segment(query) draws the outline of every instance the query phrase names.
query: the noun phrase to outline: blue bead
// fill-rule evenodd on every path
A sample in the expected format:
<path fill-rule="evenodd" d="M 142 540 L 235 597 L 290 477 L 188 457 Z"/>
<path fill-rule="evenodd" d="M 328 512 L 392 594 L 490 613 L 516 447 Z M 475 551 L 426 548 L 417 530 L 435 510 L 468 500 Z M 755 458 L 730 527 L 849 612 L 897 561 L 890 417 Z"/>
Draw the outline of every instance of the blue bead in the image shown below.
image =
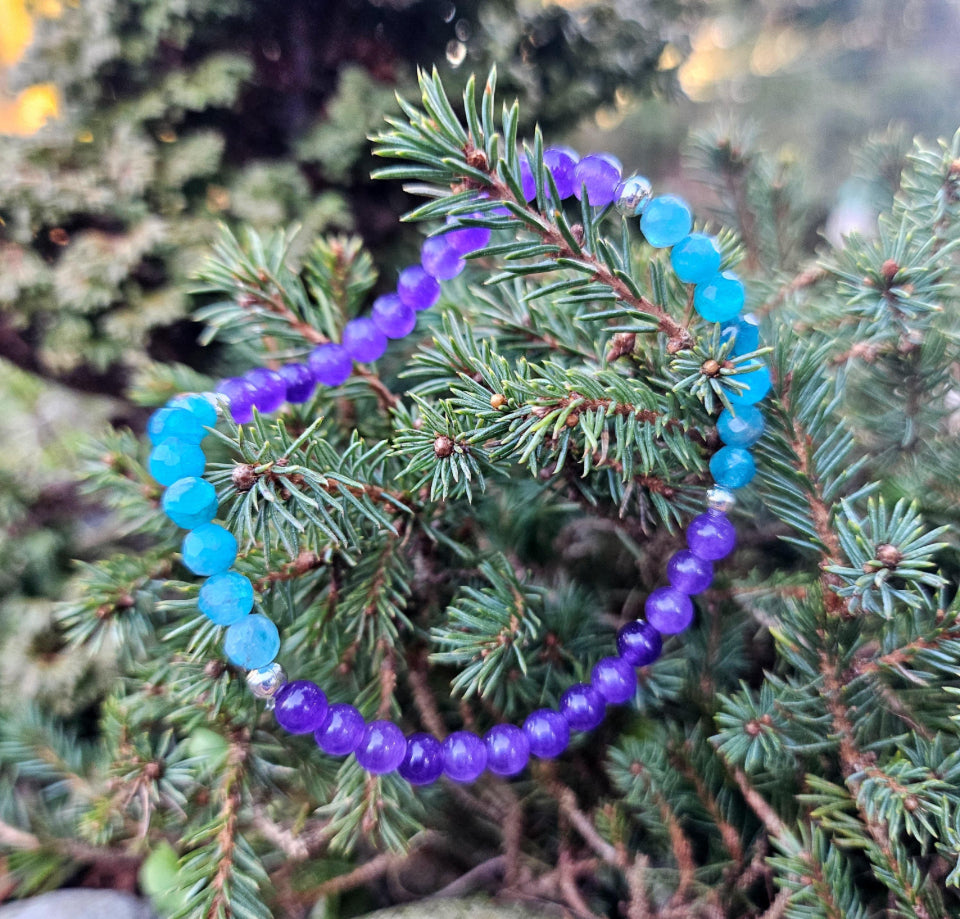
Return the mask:
<path fill-rule="evenodd" d="M 490 729 L 483 738 L 487 753 L 487 768 L 496 775 L 509 776 L 517 774 L 526 767 L 530 754 L 530 746 L 526 735 L 521 728 L 511 724 L 500 724 Z"/>
<path fill-rule="evenodd" d="M 642 213 L 640 225 L 644 236 L 649 244 L 657 249 L 675 245 L 689 235 L 692 227 L 692 215 L 689 207 L 679 196 L 665 195 L 651 199 Z"/>
<path fill-rule="evenodd" d="M 766 365 L 758 361 L 753 361 L 748 365 L 753 368 L 745 373 L 740 373 L 731 378 L 747 387 L 741 391 L 728 390 L 727 395 L 731 404 L 736 407 L 753 405 L 763 399 L 771 388 L 772 384 L 770 372 Z"/>
<path fill-rule="evenodd" d="M 236 558 L 238 548 L 236 539 L 232 533 L 217 524 L 205 523 L 187 533 L 182 544 L 182 555 L 184 564 L 195 574 L 209 576 L 225 571 L 231 566 Z"/>
<path fill-rule="evenodd" d="M 315 347 L 308 357 L 308 366 L 319 384 L 332 387 L 338 386 L 345 382 L 351 374 L 353 369 L 353 362 L 345 348 L 338 344 L 326 343 Z"/>
<path fill-rule="evenodd" d="M 444 773 L 454 781 L 462 783 L 474 782 L 486 768 L 487 756 L 485 744 L 481 738 L 469 731 L 457 731 L 450 734 L 443 742 Z"/>
<path fill-rule="evenodd" d="M 701 233 L 692 233 L 675 245 L 671 252 L 671 263 L 678 278 L 685 283 L 698 283 L 710 279 L 718 272 L 721 262 L 721 253 L 714 238 Z"/>
<path fill-rule="evenodd" d="M 424 785 L 436 781 L 443 772 L 443 745 L 431 735 L 424 733 L 416 733 L 408 737 L 404 759 L 398 768 L 399 774 L 413 785 Z"/>
<path fill-rule="evenodd" d="M 362 363 L 377 361 L 387 349 L 387 337 L 370 317 L 358 317 L 347 322 L 344 328 L 342 338 L 342 345 L 352 360 Z"/>
<path fill-rule="evenodd" d="M 198 444 L 207 434 L 204 424 L 197 415 L 185 407 L 168 405 L 152 413 L 147 424 L 147 433 L 151 443 L 158 444 L 163 441 L 174 437 L 189 443 Z"/>
<path fill-rule="evenodd" d="M 736 411 L 736 416 L 727 409 L 723 410 L 717 420 L 717 431 L 722 441 L 726 444 L 738 447 L 750 447 L 759 440 L 765 430 L 765 420 L 759 409 L 752 405 L 739 405 Z"/>
<path fill-rule="evenodd" d="M 723 322 L 733 319 L 743 307 L 745 299 L 744 286 L 734 272 L 724 272 L 713 276 L 706 281 L 697 284 L 694 293 L 694 307 L 701 317 L 710 322 Z"/>
<path fill-rule="evenodd" d="M 606 657 L 597 662 L 591 673 L 591 683 L 593 687 L 609 704 L 621 704 L 633 698 L 637 688 L 637 678 L 634 666 L 621 657 Z"/>
<path fill-rule="evenodd" d="M 186 529 L 192 529 L 204 523 L 210 522 L 216 515 L 218 507 L 216 491 L 212 485 L 204 479 L 194 476 L 190 476 L 175 481 L 164 493 L 161 504 L 164 512 L 177 526 Z"/>
<path fill-rule="evenodd" d="M 236 666 L 250 670 L 265 667 L 275 659 L 280 647 L 280 640 L 277 626 L 266 617 L 260 614 L 251 614 L 228 627 L 224 639 L 224 652 L 229 660 Z"/>
<path fill-rule="evenodd" d="M 710 460 L 709 467 L 716 483 L 726 488 L 735 489 L 742 487 L 749 483 L 755 475 L 756 469 L 754 459 L 748 450 L 734 446 L 724 446 Z"/>
<path fill-rule="evenodd" d="M 400 339 L 412 332 L 416 324 L 416 313 L 414 309 L 403 302 L 395 292 L 378 297 L 372 305 L 371 318 L 383 334 L 392 339 Z"/>
<path fill-rule="evenodd" d="M 734 345 L 731 352 L 733 356 L 741 356 L 758 349 L 760 338 L 758 320 L 754 314 L 750 313 L 745 315 L 723 327 L 723 337 L 725 341 L 730 337 L 734 337 Z"/>
<path fill-rule="evenodd" d="M 324 721 L 314 734 L 318 746 L 326 753 L 332 755 L 345 755 L 354 751 L 360 742 L 365 726 L 363 717 L 355 707 L 347 704 L 338 703 L 329 706 Z"/>
<path fill-rule="evenodd" d="M 186 477 L 201 476 L 205 468 L 206 460 L 204 453 L 198 444 L 186 442 L 175 437 L 160 442 L 151 452 L 148 461 L 148 468 L 151 475 L 160 485 L 171 486 L 178 480 Z"/>
<path fill-rule="evenodd" d="M 390 721 L 379 720 L 368 723 L 354 752 L 358 763 L 367 771 L 373 774 L 384 774 L 394 771 L 403 761 L 406 751 L 406 739 L 401 729 Z"/>
<path fill-rule="evenodd" d="M 560 712 L 571 728 L 581 731 L 587 731 L 591 730 L 602 722 L 604 716 L 606 703 L 604 697 L 590 684 L 581 683 L 572 685 L 562 694 L 559 706 Z"/>
<path fill-rule="evenodd" d="M 208 577 L 200 589 L 198 599 L 198 609 L 216 625 L 227 626 L 239 621 L 250 613 L 254 602 L 254 590 L 250 579 L 236 571 L 227 571 Z"/>
<path fill-rule="evenodd" d="M 561 754 L 566 748 L 569 742 L 570 727 L 566 719 L 557 711 L 550 709 L 539 709 L 530 714 L 526 719 L 523 725 L 523 730 L 527 737 L 531 754 L 541 758 L 552 758 Z"/>
<path fill-rule="evenodd" d="M 214 394 L 210 393 L 185 393 L 177 396 L 170 400 L 169 405 L 174 408 L 182 408 L 192 412 L 205 427 L 215 427 L 218 417 Z"/>

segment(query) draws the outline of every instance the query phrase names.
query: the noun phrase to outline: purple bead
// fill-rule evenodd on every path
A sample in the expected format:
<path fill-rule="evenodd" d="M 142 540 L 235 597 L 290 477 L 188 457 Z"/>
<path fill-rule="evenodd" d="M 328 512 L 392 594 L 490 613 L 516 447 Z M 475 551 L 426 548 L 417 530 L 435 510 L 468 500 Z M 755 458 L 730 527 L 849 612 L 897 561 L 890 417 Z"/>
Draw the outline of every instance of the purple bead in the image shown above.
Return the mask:
<path fill-rule="evenodd" d="M 229 402 L 229 410 L 232 420 L 238 424 L 244 424 L 252 421 L 252 410 L 255 398 L 257 394 L 256 388 L 249 380 L 239 377 L 233 377 L 221 382 L 217 390 L 217 394 L 226 398 Z"/>
<path fill-rule="evenodd" d="M 464 270 L 466 263 L 458 252 L 452 248 L 447 238 L 447 234 L 430 237 L 424 241 L 421 247 L 421 264 L 427 273 L 438 280 L 449 280 L 457 276 Z"/>
<path fill-rule="evenodd" d="M 318 345 L 308 356 L 308 365 L 318 383 L 322 385 L 334 387 L 340 385 L 348 379 L 353 369 L 353 363 L 346 349 L 340 345 L 332 343 Z"/>
<path fill-rule="evenodd" d="M 360 740 L 354 752 L 358 762 L 364 769 L 373 774 L 383 774 L 396 770 L 404 758 L 406 751 L 406 739 L 401 729 L 390 721 L 378 720 L 366 725 Z"/>
<path fill-rule="evenodd" d="M 309 367 L 302 363 L 290 363 L 280 368 L 279 373 L 286 385 L 286 401 L 290 403 L 304 403 L 310 399 L 316 387 L 316 381 Z"/>
<path fill-rule="evenodd" d="M 413 308 L 403 303 L 399 296 L 395 292 L 379 296 L 372 305 L 371 318 L 381 332 L 391 339 L 400 339 L 409 334 L 414 328 L 416 324 L 416 314 Z"/>
<path fill-rule="evenodd" d="M 416 733 L 407 739 L 405 756 L 398 768 L 399 774 L 413 785 L 422 785 L 429 784 L 437 780 L 443 772 L 443 745 L 431 735 L 424 733 Z"/>
<path fill-rule="evenodd" d="M 647 620 L 656 630 L 663 634 L 676 634 L 688 627 L 693 618 L 694 610 L 689 596 L 673 587 L 660 587 L 653 591 L 648 597 L 645 603 L 645 612 Z"/>
<path fill-rule="evenodd" d="M 569 744 L 570 727 L 566 719 L 557 711 L 550 709 L 540 709 L 531 713 L 524 722 L 523 730 L 528 740 L 531 754 L 541 758 L 552 758 L 561 754 Z"/>
<path fill-rule="evenodd" d="M 711 562 L 698 556 L 687 549 L 676 551 L 667 564 L 667 576 L 672 586 L 683 593 L 690 595 L 697 594 L 705 590 L 710 586 L 713 576 L 713 567 Z"/>
<path fill-rule="evenodd" d="M 617 640 L 617 646 L 620 656 L 634 667 L 648 666 L 660 657 L 662 650 L 662 638 L 660 634 L 650 623 L 638 619 L 626 624 L 618 631 Z"/>
<path fill-rule="evenodd" d="M 632 699 L 635 695 L 637 684 L 637 678 L 635 668 L 622 657 L 606 657 L 597 662 L 592 671 L 591 678 L 592 687 L 609 703 L 614 704 L 622 704 Z"/>
<path fill-rule="evenodd" d="M 733 550 L 736 540 L 735 528 L 724 514 L 716 511 L 709 511 L 695 518 L 689 525 L 686 532 L 688 546 L 693 553 L 705 560 L 715 561 L 723 558 Z"/>
<path fill-rule="evenodd" d="M 449 735 L 443 742 L 444 773 L 452 780 L 463 783 L 474 782 L 486 768 L 487 754 L 483 740 L 474 733 L 467 731 L 456 731 Z"/>
<path fill-rule="evenodd" d="M 296 680 L 284 684 L 276 693 L 274 714 L 278 724 L 287 731 L 294 734 L 303 734 L 317 731 L 323 723 L 327 714 L 328 706 L 326 695 L 315 683 L 307 680 Z"/>
<path fill-rule="evenodd" d="M 415 310 L 420 311 L 428 309 L 436 303 L 440 295 L 440 285 L 437 280 L 426 272 L 421 265 L 406 267 L 399 273 L 397 288 L 397 292 L 403 302 Z"/>
<path fill-rule="evenodd" d="M 559 709 L 561 713 L 572 729 L 582 731 L 591 730 L 602 722 L 605 711 L 605 699 L 592 685 L 581 683 L 569 687 L 561 696 Z"/>
<path fill-rule="evenodd" d="M 614 200 L 615 192 L 621 176 L 622 166 L 617 158 L 607 153 L 589 154 L 580 160 L 575 169 L 574 195 L 580 200 L 582 192 L 582 186 L 586 187 L 588 203 L 593 206 L 600 207 L 608 205 Z"/>
<path fill-rule="evenodd" d="M 452 216 L 448 218 L 448 223 L 458 228 L 447 231 L 444 235 L 450 248 L 459 255 L 465 255 L 483 248 L 489 243 L 492 232 L 488 227 L 462 227 L 458 225 L 458 219 Z M 479 213 L 468 216 L 479 217 Z"/>
<path fill-rule="evenodd" d="M 511 724 L 500 724 L 490 729 L 483 738 L 487 753 L 487 768 L 496 775 L 507 776 L 514 775 L 520 772 L 526 767 L 530 754 L 530 746 L 527 736 L 521 728 Z"/>
<path fill-rule="evenodd" d="M 544 165 L 551 172 L 560 200 L 565 199 L 573 195 L 577 186 L 575 175 L 575 170 L 580 156 L 573 148 L 561 146 L 547 148 L 544 152 L 543 157 Z"/>
<path fill-rule="evenodd" d="M 353 752 L 359 743 L 364 730 L 364 720 L 359 711 L 353 706 L 345 704 L 329 705 L 326 716 L 320 728 L 315 731 L 315 738 L 318 745 L 325 753 L 332 755 L 343 755 Z"/>
<path fill-rule="evenodd" d="M 265 368 L 257 368 L 246 373 L 244 378 L 255 387 L 256 392 L 253 398 L 253 406 L 262 414 L 270 414 L 280 408 L 284 404 L 286 393 L 286 382 L 278 372 Z"/>
<path fill-rule="evenodd" d="M 524 154 L 521 154 L 519 160 L 520 177 L 522 194 L 525 201 L 530 202 L 536 198 L 536 181 L 529 162 Z"/>
<path fill-rule="evenodd" d="M 359 317 L 348 321 L 344 328 L 342 338 L 342 345 L 352 360 L 361 363 L 373 362 L 380 358 L 387 349 L 387 338 L 370 317 Z"/>

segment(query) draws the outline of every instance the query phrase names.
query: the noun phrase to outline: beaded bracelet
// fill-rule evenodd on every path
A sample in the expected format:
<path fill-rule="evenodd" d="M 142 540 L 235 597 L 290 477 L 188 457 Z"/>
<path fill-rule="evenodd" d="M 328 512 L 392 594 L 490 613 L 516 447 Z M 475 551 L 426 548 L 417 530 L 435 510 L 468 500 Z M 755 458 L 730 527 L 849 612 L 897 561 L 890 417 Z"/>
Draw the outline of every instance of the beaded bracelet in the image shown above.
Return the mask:
<path fill-rule="evenodd" d="M 602 721 L 607 704 L 624 704 L 636 695 L 637 669 L 655 661 L 661 655 L 663 636 L 679 633 L 691 623 L 694 613 L 691 596 L 706 590 L 713 578 L 713 564 L 734 550 L 735 530 L 725 513 L 734 505 L 733 491 L 751 481 L 756 468 L 749 449 L 763 433 L 764 420 L 756 405 L 771 388 L 770 374 L 762 361 L 738 377 L 744 388 L 727 395 L 736 413 L 723 409 L 716 426 L 723 446 L 708 463 L 715 485 L 707 491 L 707 510 L 686 527 L 687 548 L 675 552 L 667 566 L 668 585 L 656 588 L 645 601 L 645 619 L 632 621 L 617 631 L 617 655 L 605 657 L 593 667 L 590 682 L 572 685 L 562 694 L 558 709 L 542 708 L 530 714 L 521 726 L 497 724 L 482 736 L 459 729 L 442 740 L 422 732 L 406 737 L 400 727 L 385 719 L 366 722 L 356 706 L 329 703 L 321 688 L 309 680 L 287 680 L 276 658 L 281 643 L 276 625 L 264 615 L 252 612 L 255 591 L 249 579 L 232 568 L 238 548 L 234 535 L 213 521 L 219 507 L 213 486 L 201 477 L 206 461 L 200 443 L 225 407 L 236 424 L 250 422 L 254 409 L 263 414 L 274 412 L 285 402 L 305 403 L 318 385 L 337 387 L 351 375 L 354 362 L 369 363 L 383 355 L 389 339 L 400 339 L 414 330 L 417 312 L 430 308 L 440 297 L 440 282 L 457 276 L 465 266 L 464 257 L 487 246 L 492 231 L 448 217 L 449 229 L 423 241 L 420 264 L 400 271 L 396 291 L 376 298 L 369 315 L 346 322 L 340 343 L 323 343 L 312 350 L 306 363 L 290 363 L 276 371 L 260 368 L 222 382 L 214 393 L 178 395 L 151 416 L 146 430 L 154 446 L 149 459 L 149 472 L 165 489 L 161 508 L 174 523 L 188 530 L 181 547 L 184 565 L 206 579 L 199 591 L 198 607 L 214 624 L 226 627 L 223 650 L 231 663 L 247 671 L 247 682 L 255 696 L 268 700 L 281 727 L 294 734 L 313 733 L 320 749 L 334 757 L 353 753 L 361 766 L 373 775 L 396 771 L 414 786 L 429 783 L 444 775 L 457 782 L 474 782 L 486 769 L 504 777 L 522 772 L 531 757 L 552 758 L 565 751 L 572 731 L 590 731 Z M 690 207 L 674 195 L 654 197 L 648 179 L 635 175 L 621 181 L 621 165 L 613 155 L 598 152 L 581 158 L 568 146 L 545 149 L 543 159 L 561 199 L 586 195 L 588 205 L 599 208 L 613 204 L 624 217 L 640 216 L 640 230 L 652 248 L 669 248 L 671 265 L 680 282 L 694 285 L 693 306 L 706 321 L 723 323 L 723 336 L 733 336 L 732 355 L 742 356 L 758 350 L 759 334 L 754 318 L 740 315 L 745 297 L 743 285 L 735 273 L 721 270 L 721 252 L 713 237 L 694 232 Z M 536 184 L 529 163 L 521 157 L 521 188 L 526 202 L 536 199 Z"/>

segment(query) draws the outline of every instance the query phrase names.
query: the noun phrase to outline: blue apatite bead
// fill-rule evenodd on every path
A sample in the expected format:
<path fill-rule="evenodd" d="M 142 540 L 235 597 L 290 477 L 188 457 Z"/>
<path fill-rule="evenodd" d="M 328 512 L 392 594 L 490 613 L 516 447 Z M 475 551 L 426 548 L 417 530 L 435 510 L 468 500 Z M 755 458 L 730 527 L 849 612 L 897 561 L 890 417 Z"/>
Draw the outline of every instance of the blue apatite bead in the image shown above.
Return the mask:
<path fill-rule="evenodd" d="M 749 447 L 756 443 L 762 435 L 765 428 L 765 421 L 759 409 L 752 405 L 737 406 L 736 415 L 724 408 L 717 420 L 717 431 L 722 441 L 727 445 L 739 447 Z"/>
<path fill-rule="evenodd" d="M 749 313 L 723 327 L 722 334 L 725 341 L 733 336 L 734 344 L 731 352 L 733 356 L 742 356 L 758 349 L 760 341 L 758 320 L 755 314 Z"/>
<path fill-rule="evenodd" d="M 652 198 L 643 211 L 640 223 L 641 230 L 648 243 L 655 248 L 663 248 L 675 245 L 689 235 L 692 227 L 692 214 L 688 205 L 680 198 L 671 194 Z"/>
<path fill-rule="evenodd" d="M 212 427 L 216 425 L 218 418 L 218 414 L 214 393 L 185 393 L 174 397 L 168 404 L 174 408 L 183 408 L 194 414 L 205 427 Z"/>
<path fill-rule="evenodd" d="M 694 292 L 694 307 L 701 317 L 710 322 L 724 322 L 737 316 L 743 307 L 745 300 L 744 286 L 734 272 L 722 272 L 697 285 Z"/>
<path fill-rule="evenodd" d="M 147 433 L 151 443 L 158 444 L 165 440 L 175 437 L 185 442 L 197 444 L 206 436 L 207 432 L 201 420 L 192 412 L 185 408 L 168 405 L 152 413 L 147 424 Z"/>
<path fill-rule="evenodd" d="M 724 446 L 711 459 L 709 464 L 711 473 L 716 483 L 726 488 L 735 489 L 742 487 L 749 483 L 754 477 L 756 470 L 755 462 L 749 451 L 741 447 L 731 446 Z"/>
<path fill-rule="evenodd" d="M 151 451 L 148 461 L 148 468 L 151 475 L 161 486 L 172 486 L 177 480 L 187 477 L 202 475 L 207 460 L 199 445 L 175 438 L 170 438 L 161 442 Z"/>
<path fill-rule="evenodd" d="M 245 576 L 236 571 L 227 571 L 208 577 L 200 589 L 198 599 L 198 607 L 201 613 L 218 626 L 229 626 L 245 617 L 252 611 L 254 600 L 254 590 L 251 581 Z"/>
<path fill-rule="evenodd" d="M 215 523 L 206 523 L 190 531 L 185 537 L 182 544 L 182 555 L 184 564 L 195 574 L 206 576 L 214 575 L 227 570 L 233 563 L 236 558 L 238 548 L 236 538 L 229 531 Z"/>
<path fill-rule="evenodd" d="M 721 254 L 715 239 L 703 233 L 692 233 L 675 245 L 671 252 L 671 263 L 678 278 L 685 283 L 697 283 L 708 280 L 718 272 L 721 262 Z"/>
<path fill-rule="evenodd" d="M 758 361 L 754 361 L 749 364 L 753 369 L 745 373 L 737 374 L 734 378 L 747 387 L 743 390 L 738 392 L 728 391 L 729 402 L 734 406 L 753 405 L 762 400 L 771 389 L 772 383 L 770 372 L 766 365 Z"/>
<path fill-rule="evenodd" d="M 216 492 L 213 486 L 204 479 L 194 476 L 189 476 L 176 481 L 165 492 L 162 499 L 162 510 L 175 524 L 185 529 L 192 529 L 202 524 L 209 522 L 216 516 L 218 505 Z"/>
<path fill-rule="evenodd" d="M 275 659 L 280 647 L 280 639 L 277 627 L 271 620 L 261 614 L 250 614 L 227 628 L 224 640 L 224 652 L 229 660 L 236 666 L 250 670 L 265 667 Z"/>

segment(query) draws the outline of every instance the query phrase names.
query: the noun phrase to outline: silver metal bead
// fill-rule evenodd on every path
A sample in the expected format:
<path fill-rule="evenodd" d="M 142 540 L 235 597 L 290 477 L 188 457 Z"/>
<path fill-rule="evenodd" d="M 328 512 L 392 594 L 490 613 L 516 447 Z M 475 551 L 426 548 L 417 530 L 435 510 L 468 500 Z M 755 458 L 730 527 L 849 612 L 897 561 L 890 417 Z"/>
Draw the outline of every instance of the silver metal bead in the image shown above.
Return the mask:
<path fill-rule="evenodd" d="M 707 490 L 707 503 L 709 509 L 726 513 L 733 508 L 736 502 L 736 499 L 732 491 L 720 486 L 713 486 Z"/>
<path fill-rule="evenodd" d="M 286 676 L 282 667 L 278 663 L 274 662 L 265 667 L 248 671 L 246 678 L 249 688 L 255 697 L 268 700 L 268 707 L 272 707 L 273 697 L 276 693 L 286 682 Z"/>
<path fill-rule="evenodd" d="M 649 180 L 643 176 L 636 175 L 627 178 L 618 185 L 615 194 L 615 206 L 619 213 L 626 217 L 637 216 L 641 214 L 652 196 L 652 186 Z"/>

